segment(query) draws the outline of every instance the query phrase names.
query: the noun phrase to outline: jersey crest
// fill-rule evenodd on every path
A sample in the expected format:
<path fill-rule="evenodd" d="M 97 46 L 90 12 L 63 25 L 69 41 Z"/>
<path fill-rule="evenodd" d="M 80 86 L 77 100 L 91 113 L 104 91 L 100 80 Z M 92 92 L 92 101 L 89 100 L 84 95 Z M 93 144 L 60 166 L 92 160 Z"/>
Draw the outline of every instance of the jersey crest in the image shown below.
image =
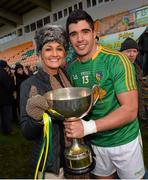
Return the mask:
<path fill-rule="evenodd" d="M 102 79 L 103 75 L 103 73 L 101 72 L 96 72 L 96 80 L 99 81 Z"/>

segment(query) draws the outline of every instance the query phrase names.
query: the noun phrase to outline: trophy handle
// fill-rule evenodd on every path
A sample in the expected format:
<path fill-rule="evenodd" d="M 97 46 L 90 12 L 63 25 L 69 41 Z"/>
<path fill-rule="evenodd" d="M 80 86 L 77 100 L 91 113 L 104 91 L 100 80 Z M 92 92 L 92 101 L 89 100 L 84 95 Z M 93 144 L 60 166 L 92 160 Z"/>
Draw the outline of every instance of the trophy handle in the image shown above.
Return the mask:
<path fill-rule="evenodd" d="M 100 96 L 100 87 L 98 85 L 94 85 L 92 88 L 91 98 L 91 102 L 89 107 L 88 110 L 79 117 L 81 119 L 88 114 L 92 107 L 93 106 L 95 105 Z"/>
<path fill-rule="evenodd" d="M 99 98 L 101 94 L 100 95 L 101 91 L 100 93 L 100 87 L 98 85 L 94 85 L 92 89 L 92 96 L 93 100 L 92 101 L 92 106 L 94 106 Z"/>

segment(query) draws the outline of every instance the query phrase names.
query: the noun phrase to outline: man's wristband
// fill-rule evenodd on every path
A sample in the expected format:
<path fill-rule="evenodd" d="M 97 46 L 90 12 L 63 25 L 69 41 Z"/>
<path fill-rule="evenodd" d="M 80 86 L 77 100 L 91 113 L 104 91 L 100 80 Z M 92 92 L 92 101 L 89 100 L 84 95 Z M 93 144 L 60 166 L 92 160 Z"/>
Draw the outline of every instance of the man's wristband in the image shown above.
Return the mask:
<path fill-rule="evenodd" d="M 84 136 L 98 132 L 97 131 L 97 129 L 96 124 L 94 120 L 84 121 L 86 120 L 81 120 L 82 123 L 84 128 Z"/>

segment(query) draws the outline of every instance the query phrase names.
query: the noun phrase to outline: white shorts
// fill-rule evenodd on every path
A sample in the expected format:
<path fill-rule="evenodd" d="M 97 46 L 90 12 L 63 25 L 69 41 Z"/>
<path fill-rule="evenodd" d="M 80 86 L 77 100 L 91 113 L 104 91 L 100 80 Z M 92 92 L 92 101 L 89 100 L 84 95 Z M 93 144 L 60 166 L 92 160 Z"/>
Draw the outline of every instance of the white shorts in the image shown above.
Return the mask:
<path fill-rule="evenodd" d="M 127 144 L 115 147 L 108 147 L 110 148 L 104 147 L 97 147 L 99 146 L 92 145 L 93 150 L 96 155 L 95 160 L 96 158 L 96 164 L 95 168 L 91 173 L 97 176 L 107 176 L 111 175 L 115 172 L 117 172 L 118 176 L 122 179 L 139 179 L 143 177 L 145 173 L 144 163 L 143 158 L 143 152 L 141 136 L 140 134 L 136 139 Z"/>

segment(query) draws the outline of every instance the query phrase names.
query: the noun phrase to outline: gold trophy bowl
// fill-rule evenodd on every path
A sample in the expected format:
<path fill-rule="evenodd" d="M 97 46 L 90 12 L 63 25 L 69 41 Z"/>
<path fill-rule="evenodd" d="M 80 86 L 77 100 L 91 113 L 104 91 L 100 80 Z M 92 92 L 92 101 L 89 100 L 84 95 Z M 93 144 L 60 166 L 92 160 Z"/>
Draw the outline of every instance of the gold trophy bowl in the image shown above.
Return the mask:
<path fill-rule="evenodd" d="M 49 109 L 49 113 L 54 116 L 59 117 L 64 119 L 67 118 L 70 120 L 72 120 L 76 118 L 82 118 L 88 114 L 94 104 L 95 104 L 99 97 L 99 87 L 95 85 L 92 89 L 80 87 L 73 87 L 63 88 L 55 90 L 50 91 L 46 93 L 46 97 L 48 101 L 52 104 L 52 109 Z M 90 171 L 94 168 L 94 159 L 92 158 L 92 154 L 90 148 L 86 145 L 83 143 L 79 143 L 78 139 L 74 138 L 72 141 L 72 145 L 65 150 L 65 160 L 66 168 L 67 172 L 74 174 L 81 174 L 86 173 Z"/>

